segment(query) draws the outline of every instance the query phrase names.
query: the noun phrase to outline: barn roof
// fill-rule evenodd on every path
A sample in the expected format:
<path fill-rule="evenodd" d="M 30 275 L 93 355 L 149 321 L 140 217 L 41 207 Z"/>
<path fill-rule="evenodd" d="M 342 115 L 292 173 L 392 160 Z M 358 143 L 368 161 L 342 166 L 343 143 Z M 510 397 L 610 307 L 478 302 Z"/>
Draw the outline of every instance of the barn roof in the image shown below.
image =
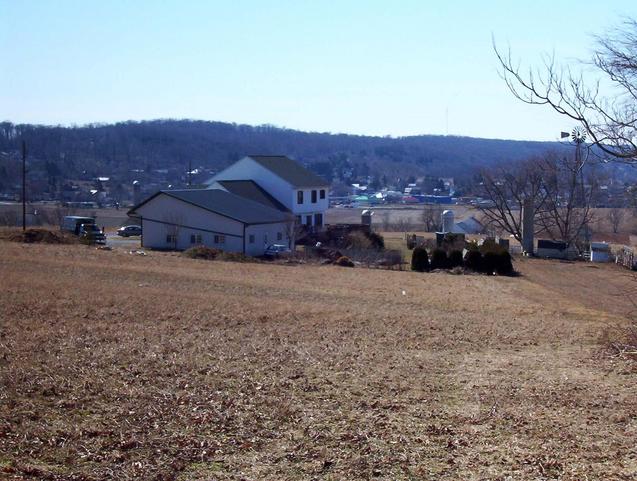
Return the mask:
<path fill-rule="evenodd" d="M 269 155 L 248 155 L 248 157 L 285 180 L 293 186 L 298 188 L 328 186 L 328 182 L 321 177 L 313 173 L 304 167 L 298 162 L 282 155 L 271 156 Z"/>
<path fill-rule="evenodd" d="M 159 195 L 165 195 L 181 201 L 241 222 L 245 224 L 253 224 L 283 222 L 289 221 L 289 214 L 260 203 L 220 189 L 186 189 L 182 190 L 164 190 L 158 192 L 133 208 L 128 214 L 135 214 L 138 209 Z"/>
<path fill-rule="evenodd" d="M 289 210 L 255 182 L 251 180 L 221 180 L 217 182 L 226 190 L 231 193 L 239 196 L 262 204 L 277 210 L 288 212 Z"/>

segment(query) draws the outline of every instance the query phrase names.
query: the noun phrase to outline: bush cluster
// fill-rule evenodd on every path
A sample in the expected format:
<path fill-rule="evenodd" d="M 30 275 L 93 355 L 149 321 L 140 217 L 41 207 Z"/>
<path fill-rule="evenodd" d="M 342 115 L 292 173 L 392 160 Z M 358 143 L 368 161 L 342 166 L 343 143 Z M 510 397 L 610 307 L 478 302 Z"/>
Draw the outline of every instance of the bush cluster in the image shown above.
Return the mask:
<path fill-rule="evenodd" d="M 185 250 L 182 254 L 183 256 L 195 259 L 228 261 L 231 262 L 260 262 L 255 258 L 242 253 L 232 252 L 228 252 L 205 246 L 195 246 Z"/>
<path fill-rule="evenodd" d="M 384 250 L 385 247 L 384 242 L 384 238 L 375 232 L 355 231 L 348 234 L 346 238 L 345 247 L 351 249 L 365 249 Z"/>
<path fill-rule="evenodd" d="M 445 250 L 437 248 L 433 250 L 431 258 L 431 269 L 446 269 L 448 266 L 448 258 Z"/>
<path fill-rule="evenodd" d="M 221 252 L 220 250 L 204 246 L 194 246 L 184 251 L 183 255 L 190 258 L 196 259 L 213 260 L 217 258 Z"/>
<path fill-rule="evenodd" d="M 448 266 L 452 269 L 456 267 L 460 267 L 463 266 L 463 256 L 462 251 L 458 250 L 452 250 L 449 255 L 448 262 Z"/>
<path fill-rule="evenodd" d="M 470 249 L 466 254 L 464 258 L 464 264 L 465 268 L 475 272 L 482 272 L 482 266 L 483 264 L 482 259 L 482 255 L 478 250 Z"/>
<path fill-rule="evenodd" d="M 514 270 L 511 256 L 507 250 L 497 246 L 494 249 L 492 245 L 482 251 L 477 246 L 470 246 L 464 257 L 461 251 L 457 250 L 452 250 L 448 255 L 444 249 L 436 248 L 431 253 L 431 259 L 424 247 L 417 247 L 413 250 L 411 267 L 413 271 L 423 272 L 433 269 L 451 269 L 456 271 L 464 269 L 475 272 L 491 275 L 495 274 L 500 275 L 514 275 Z"/>
<path fill-rule="evenodd" d="M 470 250 L 465 257 L 464 262 L 464 267 L 472 271 L 491 275 L 495 274 L 502 275 L 512 275 L 514 271 L 511 257 L 509 252 L 504 249 L 496 249 L 494 250 L 486 250 L 483 255 L 479 250 Z"/>
<path fill-rule="evenodd" d="M 372 248 L 379 250 L 384 250 L 385 248 L 384 238 L 379 234 L 375 232 L 370 232 L 366 234 L 372 246 Z"/>
<path fill-rule="evenodd" d="M 415 271 L 424 272 L 429 270 L 429 260 L 427 250 L 423 247 L 418 246 L 413 249 L 411 265 L 411 269 Z"/>

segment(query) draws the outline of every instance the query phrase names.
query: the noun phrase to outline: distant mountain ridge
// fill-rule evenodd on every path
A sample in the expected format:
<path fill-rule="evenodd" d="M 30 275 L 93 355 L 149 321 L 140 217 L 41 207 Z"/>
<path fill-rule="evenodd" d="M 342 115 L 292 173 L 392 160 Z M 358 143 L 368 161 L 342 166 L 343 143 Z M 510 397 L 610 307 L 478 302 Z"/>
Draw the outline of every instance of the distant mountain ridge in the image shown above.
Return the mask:
<path fill-rule="evenodd" d="M 479 168 L 499 163 L 510 162 L 541 154 L 547 150 L 565 148 L 561 143 L 486 139 L 466 137 L 425 135 L 403 137 L 383 137 L 298 131 L 266 125 L 254 126 L 199 120 L 152 120 L 66 127 L 24 124 L 0 123 L 0 150 L 13 159 L 19 153 L 21 138 L 27 141 L 30 161 L 35 169 L 44 168 L 51 177 L 74 178 L 81 174 L 88 176 L 108 175 L 127 180 L 131 171 L 165 169 L 182 172 L 189 166 L 219 170 L 247 154 L 284 154 L 305 164 L 330 180 L 341 175 L 353 177 L 369 175 L 385 176 L 389 179 L 402 176 L 432 175 L 461 178 L 471 176 Z"/>

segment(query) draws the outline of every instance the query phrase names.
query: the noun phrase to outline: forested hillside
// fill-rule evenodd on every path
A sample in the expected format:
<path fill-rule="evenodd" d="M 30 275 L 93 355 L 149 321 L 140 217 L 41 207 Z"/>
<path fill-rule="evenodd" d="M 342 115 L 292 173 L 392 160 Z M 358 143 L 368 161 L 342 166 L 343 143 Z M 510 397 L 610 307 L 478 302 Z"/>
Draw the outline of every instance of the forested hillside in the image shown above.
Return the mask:
<path fill-rule="evenodd" d="M 21 139 L 27 140 L 32 169 L 44 169 L 48 175 L 65 179 L 86 176 L 108 175 L 127 180 L 132 170 L 172 169 L 183 171 L 191 161 L 193 167 L 220 169 L 248 153 L 285 154 L 311 166 L 314 170 L 331 179 L 354 171 L 357 175 L 402 176 L 425 174 L 460 177 L 470 175 L 475 168 L 497 162 L 512 161 L 537 154 L 556 145 L 549 143 L 512 141 L 424 135 L 398 138 L 303 132 L 269 126 L 253 126 L 190 120 L 156 120 L 140 122 L 124 122 L 112 125 L 89 125 L 77 127 L 46 126 L 5 123 L 0 124 L 0 149 L 4 159 L 18 160 Z M 11 162 L 3 160 L 0 176 L 8 181 L 12 174 Z"/>

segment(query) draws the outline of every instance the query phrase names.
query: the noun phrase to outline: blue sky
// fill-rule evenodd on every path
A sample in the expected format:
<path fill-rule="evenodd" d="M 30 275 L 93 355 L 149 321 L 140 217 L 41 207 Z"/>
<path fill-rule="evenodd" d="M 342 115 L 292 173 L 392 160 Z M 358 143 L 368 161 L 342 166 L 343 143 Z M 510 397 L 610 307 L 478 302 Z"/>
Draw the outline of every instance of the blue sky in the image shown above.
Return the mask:
<path fill-rule="evenodd" d="M 605 32 L 627 17 L 637 17 L 637 4 L 633 1 L 538 1 L 528 2 L 506 1 L 281 1 L 130 1 L 0 0 L 0 120 L 62 125 L 162 118 L 191 118 L 253 124 L 269 124 L 302 130 L 379 135 L 447 134 L 494 138 L 552 140 L 573 125 L 545 108 L 523 105 L 513 98 L 497 73 L 497 63 L 491 47 L 492 35 L 502 47 L 508 46 L 526 64 L 538 64 L 546 52 L 567 60 L 588 57 L 593 46 L 592 35 Z"/>

